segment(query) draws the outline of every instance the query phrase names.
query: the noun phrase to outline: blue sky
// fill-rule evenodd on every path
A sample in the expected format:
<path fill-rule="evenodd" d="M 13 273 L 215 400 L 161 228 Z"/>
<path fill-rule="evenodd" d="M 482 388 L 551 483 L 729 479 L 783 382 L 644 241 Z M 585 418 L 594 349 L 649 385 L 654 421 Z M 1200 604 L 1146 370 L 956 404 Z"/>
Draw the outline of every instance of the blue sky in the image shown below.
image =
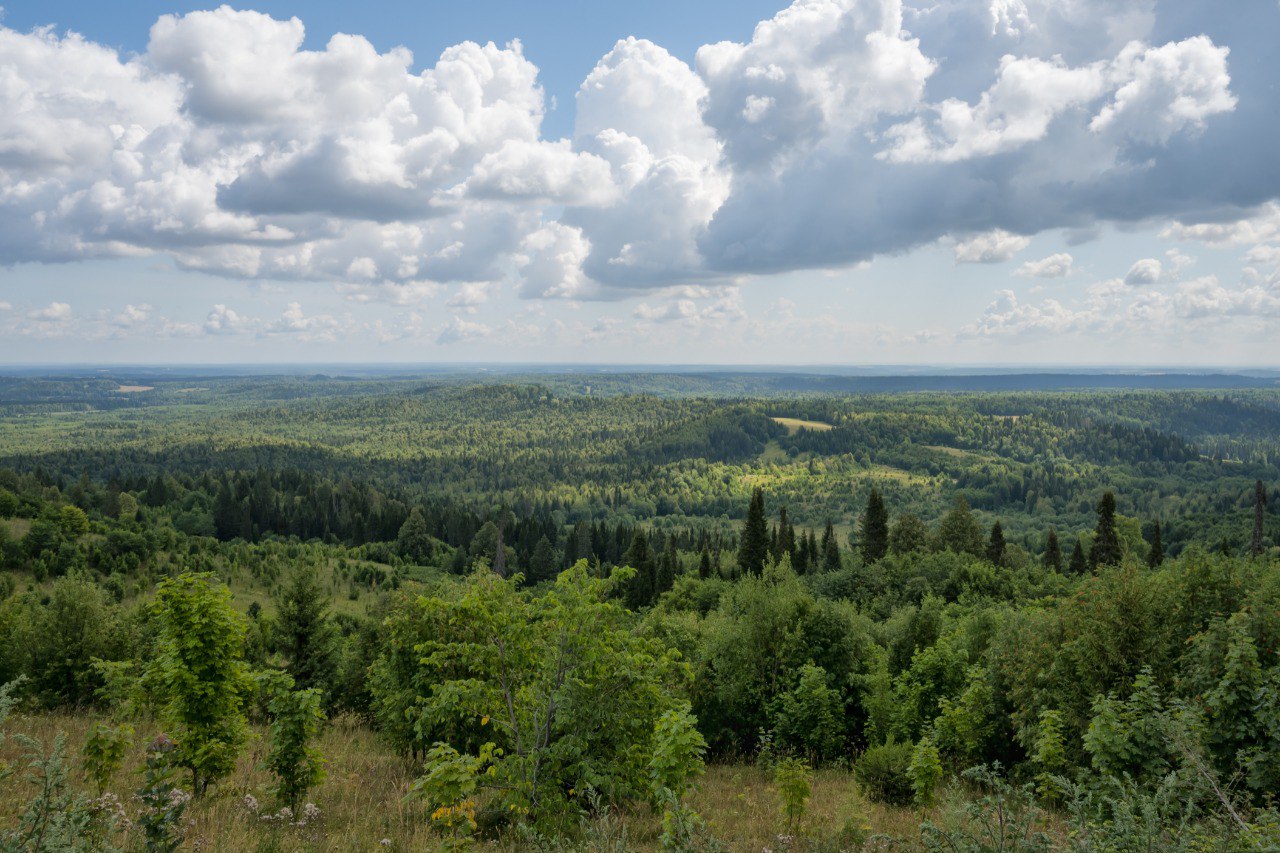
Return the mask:
<path fill-rule="evenodd" d="M 1274 41 L 1280 34 L 1280 3 L 1241 0 L 1226 17 L 1216 4 L 1143 0 L 799 0 L 795 3 L 260 3 L 232 8 L 193 4 L 10 3 L 0 26 L 0 362 L 527 361 L 1017 364 L 1195 364 L 1275 366 L 1280 360 L 1280 159 L 1273 152 L 1280 114 Z"/>

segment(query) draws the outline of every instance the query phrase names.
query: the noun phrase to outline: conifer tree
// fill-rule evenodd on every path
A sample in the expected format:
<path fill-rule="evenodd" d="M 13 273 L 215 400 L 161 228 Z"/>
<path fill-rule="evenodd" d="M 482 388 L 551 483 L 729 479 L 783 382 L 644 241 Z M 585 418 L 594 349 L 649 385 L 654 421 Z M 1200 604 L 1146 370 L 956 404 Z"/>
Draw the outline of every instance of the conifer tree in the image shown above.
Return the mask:
<path fill-rule="evenodd" d="M 553 579 L 556 573 L 555 569 L 557 561 L 555 549 L 547 536 L 543 535 L 539 540 L 530 556 L 527 577 L 527 582 L 536 583 Z"/>
<path fill-rule="evenodd" d="M 398 532 L 397 545 L 402 556 L 418 564 L 427 563 L 434 555 L 434 545 L 427 522 L 420 507 L 414 506 Z"/>
<path fill-rule="evenodd" d="M 1164 560 L 1161 526 L 1158 520 L 1153 523 L 1152 534 L 1147 562 L 1151 568 L 1155 568 L 1161 565 Z"/>
<path fill-rule="evenodd" d="M 841 570 L 842 566 L 840 551 L 832 523 L 829 520 L 823 538 L 823 570 L 828 572 Z"/>
<path fill-rule="evenodd" d="M 622 560 L 623 565 L 635 569 L 635 573 L 628 587 L 626 601 L 628 608 L 635 610 L 647 605 L 653 600 L 656 581 L 656 573 L 650 553 L 648 539 L 642 530 L 636 530 L 630 546 Z"/>
<path fill-rule="evenodd" d="M 1089 554 L 1089 563 L 1091 568 L 1096 569 L 1101 566 L 1120 564 L 1122 553 L 1116 525 L 1116 505 L 1114 493 L 1108 490 L 1100 500 L 1096 510 L 1098 516 L 1095 539 Z"/>
<path fill-rule="evenodd" d="M 1080 538 L 1077 537 L 1069 562 L 1068 569 L 1071 574 L 1080 575 L 1085 573 L 1088 567 L 1083 547 Z"/>
<path fill-rule="evenodd" d="M 1046 568 L 1050 568 L 1056 571 L 1061 571 L 1062 567 L 1062 554 L 1055 528 L 1050 528 L 1047 536 L 1045 549 L 1043 563 Z"/>
<path fill-rule="evenodd" d="M 888 514 L 879 491 L 873 487 L 869 496 L 861 527 L 861 551 L 864 564 L 872 564 L 883 558 L 888 549 Z"/>
<path fill-rule="evenodd" d="M 953 508 L 945 514 L 939 523 L 938 532 L 938 543 L 941 549 L 961 553 L 966 553 L 976 556 L 982 556 L 984 552 L 984 539 L 981 526 L 971 511 L 968 503 L 963 496 L 957 496 Z"/>
<path fill-rule="evenodd" d="M 337 630 L 329 610 L 330 594 L 323 588 L 315 567 L 303 564 L 295 568 L 277 601 L 276 646 L 286 661 L 286 668 L 299 689 L 317 689 L 325 696 L 331 690 L 337 670 Z"/>
<path fill-rule="evenodd" d="M 993 564 L 999 566 L 1003 564 L 1006 548 L 1006 542 L 1000 522 L 997 520 L 992 527 L 985 554 L 987 560 Z"/>
<path fill-rule="evenodd" d="M 744 573 L 760 574 L 763 569 L 769 549 L 769 540 L 764 508 L 764 497 L 761 488 L 756 488 L 753 492 L 741 537 L 738 556 L 739 570 Z"/>
<path fill-rule="evenodd" d="M 699 566 L 699 577 L 705 580 L 712 577 L 713 570 L 710 552 L 704 544 L 700 555 Z"/>
<path fill-rule="evenodd" d="M 1263 535 L 1265 510 L 1267 499 L 1266 491 L 1262 481 L 1258 480 L 1255 485 L 1254 520 L 1251 547 L 1251 554 L 1254 558 L 1261 556 L 1263 549 Z"/>
<path fill-rule="evenodd" d="M 784 505 L 780 510 L 779 533 L 779 549 L 778 560 L 783 553 L 789 555 L 794 562 L 796 555 L 796 544 L 794 530 L 789 520 L 787 509 Z"/>

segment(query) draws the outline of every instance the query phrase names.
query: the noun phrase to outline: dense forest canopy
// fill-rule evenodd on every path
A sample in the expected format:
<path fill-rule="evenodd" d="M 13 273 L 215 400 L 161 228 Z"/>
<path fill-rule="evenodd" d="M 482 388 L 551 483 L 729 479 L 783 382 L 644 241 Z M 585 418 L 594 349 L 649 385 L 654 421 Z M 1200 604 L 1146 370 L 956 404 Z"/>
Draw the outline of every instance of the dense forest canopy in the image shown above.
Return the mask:
<path fill-rule="evenodd" d="M 305 847 L 337 828 L 305 818 L 351 775 L 326 755 L 336 720 L 370 736 L 405 780 L 391 816 L 343 828 L 350 845 L 515 844 L 583 843 L 621 813 L 643 848 L 708 849 L 735 837 L 713 795 L 732 773 L 760 773 L 783 806 L 776 832 L 812 849 L 858 849 L 876 836 L 929 849 L 1091 849 L 1265 849 L 1279 840 L 1271 797 L 1280 785 L 1280 526 L 1280 391 L 1262 388 L 822 393 L 773 377 L 648 374 L 635 394 L 618 377 L 544 374 L 534 377 L 220 377 L 8 379 L 0 387 L 0 686 L 0 730 L 53 712 L 89 726 L 72 746 L 23 741 L 38 795 L 16 777 L 0 782 L 0 840 L 30 850 L 37 831 L 100 849 L 193 843 L 186 808 L 219 843 Z M 846 779 L 878 826 L 805 814 L 807 801 Z M 975 833 L 996 811 L 1017 822 L 1023 847 L 982 846 Z M 232 819 L 208 806 L 253 772 L 266 778 Z M 907 835 L 886 828 L 906 806 L 919 810 Z M 258 813 L 258 795 L 289 811 L 288 821 Z M 138 790 L 109 815 L 100 797 Z M 66 779 L 66 764 L 80 762 L 89 789 Z"/>

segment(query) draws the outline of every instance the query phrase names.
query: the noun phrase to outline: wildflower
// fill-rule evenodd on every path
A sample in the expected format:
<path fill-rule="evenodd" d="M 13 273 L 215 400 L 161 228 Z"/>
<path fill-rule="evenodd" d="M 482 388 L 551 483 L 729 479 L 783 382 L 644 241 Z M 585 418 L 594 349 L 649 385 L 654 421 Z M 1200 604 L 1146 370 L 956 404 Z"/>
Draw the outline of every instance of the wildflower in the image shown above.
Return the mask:
<path fill-rule="evenodd" d="M 244 807 L 250 812 L 256 814 L 260 811 L 260 805 L 256 798 L 251 794 L 247 794 L 243 799 Z"/>
<path fill-rule="evenodd" d="M 379 841 L 381 846 L 386 847 L 390 847 L 392 843 L 389 838 L 384 838 Z"/>

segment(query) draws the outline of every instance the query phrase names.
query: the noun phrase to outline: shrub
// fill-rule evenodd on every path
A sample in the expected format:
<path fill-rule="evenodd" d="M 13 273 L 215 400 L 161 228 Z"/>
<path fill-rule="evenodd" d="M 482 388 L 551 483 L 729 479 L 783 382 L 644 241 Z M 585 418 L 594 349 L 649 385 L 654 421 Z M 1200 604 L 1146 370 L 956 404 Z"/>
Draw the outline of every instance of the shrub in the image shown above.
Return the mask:
<path fill-rule="evenodd" d="M 871 800 L 878 802 L 904 806 L 913 803 L 915 791 L 911 769 L 913 746 L 910 742 L 897 743 L 891 738 L 886 743 L 868 748 L 859 759 L 855 767 L 855 776 Z"/>
<path fill-rule="evenodd" d="M 811 792 L 809 777 L 809 767 L 804 761 L 790 757 L 778 762 L 775 772 L 775 780 L 780 796 L 782 813 L 785 820 L 788 834 L 793 834 L 802 822 Z"/>

